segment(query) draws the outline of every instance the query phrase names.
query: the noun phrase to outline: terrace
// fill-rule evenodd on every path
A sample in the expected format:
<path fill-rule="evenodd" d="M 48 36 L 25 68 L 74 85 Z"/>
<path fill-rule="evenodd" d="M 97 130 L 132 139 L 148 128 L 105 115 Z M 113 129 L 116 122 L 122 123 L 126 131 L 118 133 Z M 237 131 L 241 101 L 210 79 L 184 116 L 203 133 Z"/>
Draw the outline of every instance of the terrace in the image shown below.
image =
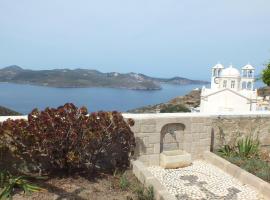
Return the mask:
<path fill-rule="evenodd" d="M 233 158 L 233 156 L 219 156 L 218 151 L 227 145 L 232 146 L 241 138 L 249 137 L 251 136 L 258 139 L 259 145 L 259 149 L 256 153 L 256 159 L 263 160 L 269 165 L 270 156 L 262 158 L 263 152 L 269 152 L 270 148 L 270 135 L 269 131 L 270 125 L 270 113 L 264 112 L 259 112 L 255 113 L 241 113 L 233 115 L 224 114 L 216 115 L 197 113 L 157 114 L 122 114 L 125 120 L 131 118 L 135 121 L 135 125 L 131 127 L 135 139 L 136 145 L 135 152 L 132 158 L 132 168 L 133 173 L 143 185 L 147 188 L 153 187 L 154 199 L 262 199 L 270 199 L 270 170 L 265 172 L 265 176 L 256 176 L 242 169 L 231 162 L 227 161 Z M 191 163 L 181 167 L 161 167 L 161 155 L 165 152 L 173 152 L 178 150 L 182 150 L 191 157 Z M 0 123 L 9 118 L 16 119 L 27 119 L 27 116 L 10 117 L 0 117 Z M 168 156 L 168 162 L 172 161 L 178 163 L 182 161 L 177 158 Z M 250 157 L 247 160 L 255 158 L 255 154 Z M 83 199 L 91 199 L 91 197 L 84 197 Z"/>

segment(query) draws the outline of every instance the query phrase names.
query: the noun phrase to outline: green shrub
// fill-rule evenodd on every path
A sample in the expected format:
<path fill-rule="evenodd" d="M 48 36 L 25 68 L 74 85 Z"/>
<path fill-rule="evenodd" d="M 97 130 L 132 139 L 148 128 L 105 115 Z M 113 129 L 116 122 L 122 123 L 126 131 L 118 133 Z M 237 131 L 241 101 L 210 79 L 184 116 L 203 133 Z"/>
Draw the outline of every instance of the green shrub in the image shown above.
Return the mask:
<path fill-rule="evenodd" d="M 252 159 L 247 159 L 241 167 L 251 173 L 261 178 L 266 181 L 270 181 L 270 167 L 269 163 L 266 162 L 258 159 L 256 158 L 250 158 Z"/>
<path fill-rule="evenodd" d="M 235 155 L 235 151 L 234 148 L 230 147 L 232 146 L 226 145 L 225 146 L 217 150 L 219 151 L 216 152 L 219 152 L 217 153 L 223 157 L 230 157 L 234 155 Z"/>
<path fill-rule="evenodd" d="M 117 168 L 125 168 L 129 166 L 130 156 L 134 151 L 135 143 L 134 135 L 130 128 L 134 124 L 133 120 L 125 121 L 120 112 L 100 112 L 88 114 L 87 109 L 83 107 L 79 109 L 72 104 L 67 104 L 57 108 L 48 108 L 43 111 L 33 110 L 28 116 L 28 121 L 24 120 L 8 120 L 0 124 L 0 146 L 8 148 L 10 152 L 33 166 L 41 172 L 52 172 L 60 170 L 69 173 L 76 171 L 93 171 L 97 169 L 108 169 L 113 170 Z"/>
<path fill-rule="evenodd" d="M 226 157 L 227 160 L 234 164 L 259 177 L 266 181 L 270 182 L 270 166 L 268 162 L 261 160 L 259 159 L 261 158 L 248 158 L 236 156 L 232 156 L 234 157 Z"/>
<path fill-rule="evenodd" d="M 260 171 L 258 171 L 256 175 L 266 181 L 270 182 L 270 166 L 265 167 L 267 166 L 263 167 Z"/>
<path fill-rule="evenodd" d="M 184 112 L 191 112 L 190 109 L 183 105 L 167 105 L 167 106 L 161 109 L 160 112 L 161 113 L 169 113 Z"/>
<path fill-rule="evenodd" d="M 15 188 L 18 188 L 23 190 L 25 194 L 30 194 L 33 192 L 37 192 L 42 190 L 43 189 L 31 183 L 27 180 L 29 179 L 33 179 L 33 177 L 25 176 L 14 176 L 9 173 L 10 172 L 4 171 L 0 171 L 0 189 L 2 189 L 0 195 L 0 200 L 8 199 L 12 199 L 13 192 Z"/>
<path fill-rule="evenodd" d="M 243 165 L 246 161 L 246 159 L 238 156 L 237 157 L 234 153 L 234 155 L 230 157 L 226 157 L 227 160 L 234 164 L 238 165 L 239 167 L 243 166 Z"/>
<path fill-rule="evenodd" d="M 259 141 L 257 139 L 253 139 L 253 138 L 249 136 L 238 140 L 237 145 L 237 151 L 238 155 L 242 157 L 246 157 L 246 158 L 258 155 L 259 151 Z"/>

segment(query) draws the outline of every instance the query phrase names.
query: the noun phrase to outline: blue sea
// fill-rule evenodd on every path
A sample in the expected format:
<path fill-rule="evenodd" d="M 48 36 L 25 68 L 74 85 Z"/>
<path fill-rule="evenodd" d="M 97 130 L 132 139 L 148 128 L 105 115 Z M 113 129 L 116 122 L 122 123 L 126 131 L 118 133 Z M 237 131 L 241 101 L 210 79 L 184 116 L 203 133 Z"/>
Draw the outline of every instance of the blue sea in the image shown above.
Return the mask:
<path fill-rule="evenodd" d="M 162 84 L 163 90 L 148 91 L 130 90 L 124 89 L 102 88 L 57 88 L 37 86 L 6 83 L 0 83 L 0 105 L 7 107 L 24 114 L 28 114 L 34 108 L 43 109 L 47 107 L 57 107 L 68 102 L 73 103 L 77 106 L 86 106 L 90 112 L 101 110 L 108 111 L 116 110 L 124 112 L 128 110 L 143 106 L 166 102 L 175 97 L 184 95 L 196 88 L 201 88 L 203 85 L 187 85 L 183 86 Z"/>
<path fill-rule="evenodd" d="M 189 85 L 185 86 L 169 85 L 162 85 L 163 90 L 145 91 L 123 89 L 105 88 L 57 88 L 37 86 L 6 83 L 0 83 L 0 105 L 7 107 L 24 114 L 29 113 L 34 108 L 43 109 L 47 107 L 57 107 L 68 102 L 74 103 L 77 106 L 85 106 L 88 108 L 89 112 L 101 110 L 109 111 L 116 110 L 124 112 L 130 109 L 137 108 L 143 106 L 166 102 L 167 101 L 175 97 L 184 95 L 196 88 L 201 88 L 203 85 Z"/>

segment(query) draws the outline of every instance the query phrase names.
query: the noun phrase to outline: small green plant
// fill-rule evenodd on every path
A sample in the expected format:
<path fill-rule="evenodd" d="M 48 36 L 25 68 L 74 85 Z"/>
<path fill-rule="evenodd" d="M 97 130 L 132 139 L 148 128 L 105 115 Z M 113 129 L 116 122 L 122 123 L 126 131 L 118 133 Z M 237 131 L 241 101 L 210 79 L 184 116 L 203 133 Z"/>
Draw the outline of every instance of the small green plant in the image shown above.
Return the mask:
<path fill-rule="evenodd" d="M 148 187 L 144 187 L 143 185 L 143 187 L 139 186 L 136 190 L 135 192 L 138 200 L 154 200 L 154 190 L 152 186 Z"/>
<path fill-rule="evenodd" d="M 225 146 L 219 149 L 218 150 L 218 154 L 222 156 L 223 157 L 230 157 L 234 155 L 235 153 L 235 152 L 234 148 L 228 145 L 225 145 Z"/>
<path fill-rule="evenodd" d="M 126 176 L 123 174 L 120 178 L 119 185 L 121 189 L 122 190 L 127 190 L 130 185 L 130 183 Z"/>
<path fill-rule="evenodd" d="M 15 188 L 18 188 L 23 190 L 25 194 L 30 194 L 33 192 L 37 192 L 42 190 L 43 189 L 29 182 L 28 179 L 30 179 L 34 177 L 24 176 L 15 176 L 11 175 L 8 171 L 1 171 L 0 174 L 0 188 L 2 188 L 0 195 L 0 200 L 11 199 L 12 199 L 13 192 Z"/>
<path fill-rule="evenodd" d="M 237 152 L 240 157 L 243 157 L 247 158 L 252 157 L 258 155 L 259 151 L 259 141 L 257 139 L 253 139 L 253 138 L 249 136 L 238 140 L 237 145 Z"/>

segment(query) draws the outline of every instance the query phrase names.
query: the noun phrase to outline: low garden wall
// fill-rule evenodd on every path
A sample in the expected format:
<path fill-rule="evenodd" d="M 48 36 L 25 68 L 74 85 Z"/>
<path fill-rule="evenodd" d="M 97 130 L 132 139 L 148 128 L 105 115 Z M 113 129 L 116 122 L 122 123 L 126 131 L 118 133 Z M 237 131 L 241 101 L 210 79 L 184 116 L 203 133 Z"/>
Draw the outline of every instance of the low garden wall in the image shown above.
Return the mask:
<path fill-rule="evenodd" d="M 191 113 L 151 114 L 125 114 L 124 118 L 133 118 L 135 121 L 135 126 L 132 128 L 136 138 L 136 152 L 135 157 L 147 165 L 159 165 L 159 154 L 164 150 L 168 150 L 181 149 L 191 153 L 193 159 L 203 158 L 203 151 L 214 150 L 224 145 L 236 142 L 237 138 L 247 135 L 252 135 L 256 137 L 260 140 L 261 146 L 270 149 L 270 112 L 257 113 L 245 113 L 230 115 L 226 114 L 216 115 L 212 115 L 200 113 Z"/>
<path fill-rule="evenodd" d="M 181 149 L 191 153 L 193 159 L 201 158 L 203 156 L 203 152 L 215 149 L 222 145 L 232 143 L 236 141 L 236 139 L 244 135 L 249 135 L 251 134 L 257 136 L 261 143 L 262 147 L 270 148 L 270 113 L 265 112 L 263 113 L 245 113 L 230 115 L 226 114 L 220 115 L 212 115 L 201 113 L 195 113 L 147 114 L 124 114 L 124 118 L 131 118 L 135 120 L 135 124 L 132 128 L 136 138 L 136 145 L 135 158 L 147 165 L 159 165 L 159 154 L 163 151 L 168 150 Z M 21 118 L 28 118 L 25 116 L 18 116 L 16 117 L 0 117 L 0 122 L 5 120 L 8 118 L 16 119 Z"/>

